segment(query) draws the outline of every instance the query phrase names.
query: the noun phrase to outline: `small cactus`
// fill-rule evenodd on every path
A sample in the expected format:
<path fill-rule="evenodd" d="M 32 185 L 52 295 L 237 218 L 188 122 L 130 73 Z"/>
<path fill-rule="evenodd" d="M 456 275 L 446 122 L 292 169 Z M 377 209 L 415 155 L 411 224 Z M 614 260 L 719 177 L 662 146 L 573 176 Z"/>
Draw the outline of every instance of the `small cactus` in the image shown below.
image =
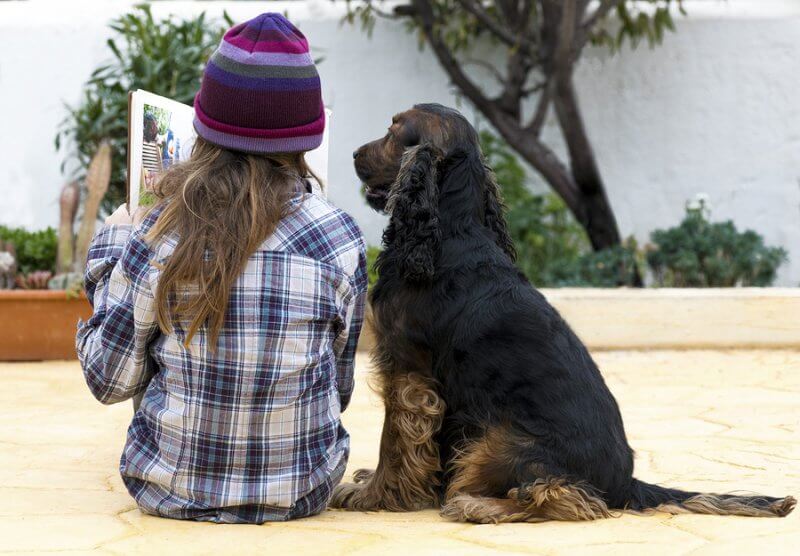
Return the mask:
<path fill-rule="evenodd" d="M 57 274 L 51 278 L 49 282 L 47 282 L 47 288 L 53 290 L 66 290 L 67 294 L 67 299 L 70 299 L 79 297 L 83 291 L 83 275 L 79 272 L 68 272 L 64 274 Z"/>
<path fill-rule="evenodd" d="M 81 224 L 77 235 L 75 260 L 76 270 L 82 270 L 85 265 L 89 246 L 95 231 L 98 211 L 102 200 L 108 188 L 111 175 L 111 145 L 105 140 L 100 145 L 90 163 L 85 181 L 87 192 Z"/>
<path fill-rule="evenodd" d="M 108 188 L 111 174 L 111 161 L 112 157 L 111 146 L 107 141 L 103 141 L 91 161 L 85 179 L 87 193 L 84 202 L 82 219 L 76 236 L 74 232 L 75 219 L 80 201 L 80 190 L 77 182 L 70 182 L 63 187 L 60 197 L 60 221 L 58 237 L 57 274 L 44 280 L 47 288 L 79 291 L 82 286 L 82 271 L 85 266 L 89 245 L 94 235 L 100 204 Z M 43 276 L 37 275 L 32 283 L 39 284 Z M 26 276 L 20 283 L 27 285 L 29 281 Z"/>
<path fill-rule="evenodd" d="M 60 273 L 73 270 L 75 252 L 74 243 L 74 223 L 80 199 L 80 193 L 78 183 L 74 181 L 65 185 L 62 189 L 59 201 L 60 207 L 60 221 L 58 235 L 58 249 L 56 271 Z"/>
<path fill-rule="evenodd" d="M 39 271 L 34 271 L 27 274 L 21 274 L 17 276 L 15 282 L 17 287 L 21 289 L 32 290 L 37 290 L 48 289 L 48 283 L 53 274 L 49 271 L 37 270 Z"/>
<path fill-rule="evenodd" d="M 83 277 L 81 273 L 75 272 L 70 272 L 66 273 L 61 273 L 54 276 L 48 281 L 47 288 L 53 290 L 78 290 L 82 289 L 83 283 Z"/>

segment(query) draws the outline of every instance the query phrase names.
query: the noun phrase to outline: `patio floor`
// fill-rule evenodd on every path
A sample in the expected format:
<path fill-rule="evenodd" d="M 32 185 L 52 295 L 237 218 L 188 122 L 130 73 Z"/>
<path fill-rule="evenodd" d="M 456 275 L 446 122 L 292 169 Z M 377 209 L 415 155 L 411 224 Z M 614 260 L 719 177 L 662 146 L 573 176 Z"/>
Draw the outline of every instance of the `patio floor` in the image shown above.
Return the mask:
<path fill-rule="evenodd" d="M 92 400 L 76 362 L 0 364 L 0 552 L 83 552 L 171 554 L 197 553 L 348 554 L 492 554 L 497 553 L 556 554 L 588 553 L 597 554 L 782 554 L 796 551 L 800 543 L 800 509 L 784 520 L 686 515 L 626 516 L 597 522 L 490 525 L 453 524 L 442 520 L 434 510 L 407 514 L 328 512 L 308 520 L 260 526 L 234 526 L 172 521 L 141 515 L 126 492 L 116 470 L 132 407 L 127 403 L 107 408 Z M 595 355 L 622 408 L 631 445 L 637 450 L 637 475 L 643 479 L 691 489 L 719 491 L 747 490 L 776 495 L 800 494 L 800 351 L 654 351 L 646 352 L 603 352 Z M 351 469 L 375 465 L 382 415 L 378 401 L 366 385 L 369 364 L 367 356 L 359 356 L 357 395 L 343 419 L 352 436 Z"/>

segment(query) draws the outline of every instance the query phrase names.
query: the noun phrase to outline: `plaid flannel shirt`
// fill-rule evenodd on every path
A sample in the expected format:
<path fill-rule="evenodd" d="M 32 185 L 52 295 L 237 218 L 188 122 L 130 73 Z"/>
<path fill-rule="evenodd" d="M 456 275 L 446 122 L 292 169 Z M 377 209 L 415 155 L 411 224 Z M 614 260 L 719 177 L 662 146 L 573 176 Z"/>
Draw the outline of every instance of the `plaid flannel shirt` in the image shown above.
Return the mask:
<path fill-rule="evenodd" d="M 97 399 L 108 404 L 122 401 L 144 391 L 144 398 L 131 423 L 120 465 L 123 481 L 143 512 L 169 517 L 220 522 L 253 523 L 312 515 L 323 510 L 346 467 L 350 440 L 340 421 L 340 413 L 347 405 L 353 389 L 354 354 L 362 322 L 367 280 L 364 238 L 352 218 L 316 195 L 301 193 L 291 201 L 295 209 L 252 256 L 231 291 L 229 305 L 215 351 L 210 349 L 206 326 L 201 328 L 185 348 L 186 324 L 173 321 L 174 331 L 164 335 L 157 325 L 154 298 L 160 271 L 153 261 L 163 262 L 175 248 L 176 238 L 163 238 L 151 247 L 142 239 L 158 217 L 154 211 L 139 227 L 105 226 L 96 236 L 89 251 L 85 284 L 95 314 L 79 325 L 76 346 L 88 386 Z"/>

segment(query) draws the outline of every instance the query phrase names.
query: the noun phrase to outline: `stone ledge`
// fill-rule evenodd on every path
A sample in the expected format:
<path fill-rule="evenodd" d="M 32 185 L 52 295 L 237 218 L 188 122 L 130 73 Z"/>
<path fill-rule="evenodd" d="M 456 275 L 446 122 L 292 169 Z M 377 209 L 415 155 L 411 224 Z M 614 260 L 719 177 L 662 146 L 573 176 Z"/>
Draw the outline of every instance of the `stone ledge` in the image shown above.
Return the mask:
<path fill-rule="evenodd" d="M 742 348 L 767 349 L 800 347 L 800 288 L 653 289 L 611 289 L 565 288 L 541 290 L 588 346 L 595 350 L 632 349 L 725 349 Z M 358 349 L 368 350 L 375 344 L 368 317 Z"/>

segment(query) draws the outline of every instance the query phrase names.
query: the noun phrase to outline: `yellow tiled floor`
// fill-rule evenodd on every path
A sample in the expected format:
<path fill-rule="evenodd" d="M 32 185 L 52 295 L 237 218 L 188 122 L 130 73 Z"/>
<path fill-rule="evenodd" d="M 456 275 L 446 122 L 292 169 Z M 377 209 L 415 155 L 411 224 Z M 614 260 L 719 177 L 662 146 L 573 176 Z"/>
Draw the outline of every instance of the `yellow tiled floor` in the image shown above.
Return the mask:
<path fill-rule="evenodd" d="M 129 403 L 105 408 L 91 398 L 76 362 L 0 365 L 0 552 L 40 552 L 54 551 L 165 554 L 213 553 L 306 554 L 329 556 L 340 554 L 493 554 L 497 553 L 564 554 L 771 554 L 796 553 L 800 544 L 800 510 L 783 520 L 685 515 L 628 516 L 595 522 L 489 525 L 454 524 L 443 521 L 434 510 L 408 514 L 327 512 L 311 519 L 261 526 L 235 526 L 165 520 L 142 515 L 124 490 L 116 469 L 131 411 Z M 718 491 L 747 490 L 776 495 L 800 494 L 800 351 L 662 351 L 658 352 L 608 352 L 595 355 L 622 408 L 631 444 L 637 451 L 637 475 L 644 479 L 686 488 Z M 359 356 L 357 393 L 343 420 L 353 436 L 351 469 L 375 465 L 383 410 L 367 386 L 368 358 Z"/>

